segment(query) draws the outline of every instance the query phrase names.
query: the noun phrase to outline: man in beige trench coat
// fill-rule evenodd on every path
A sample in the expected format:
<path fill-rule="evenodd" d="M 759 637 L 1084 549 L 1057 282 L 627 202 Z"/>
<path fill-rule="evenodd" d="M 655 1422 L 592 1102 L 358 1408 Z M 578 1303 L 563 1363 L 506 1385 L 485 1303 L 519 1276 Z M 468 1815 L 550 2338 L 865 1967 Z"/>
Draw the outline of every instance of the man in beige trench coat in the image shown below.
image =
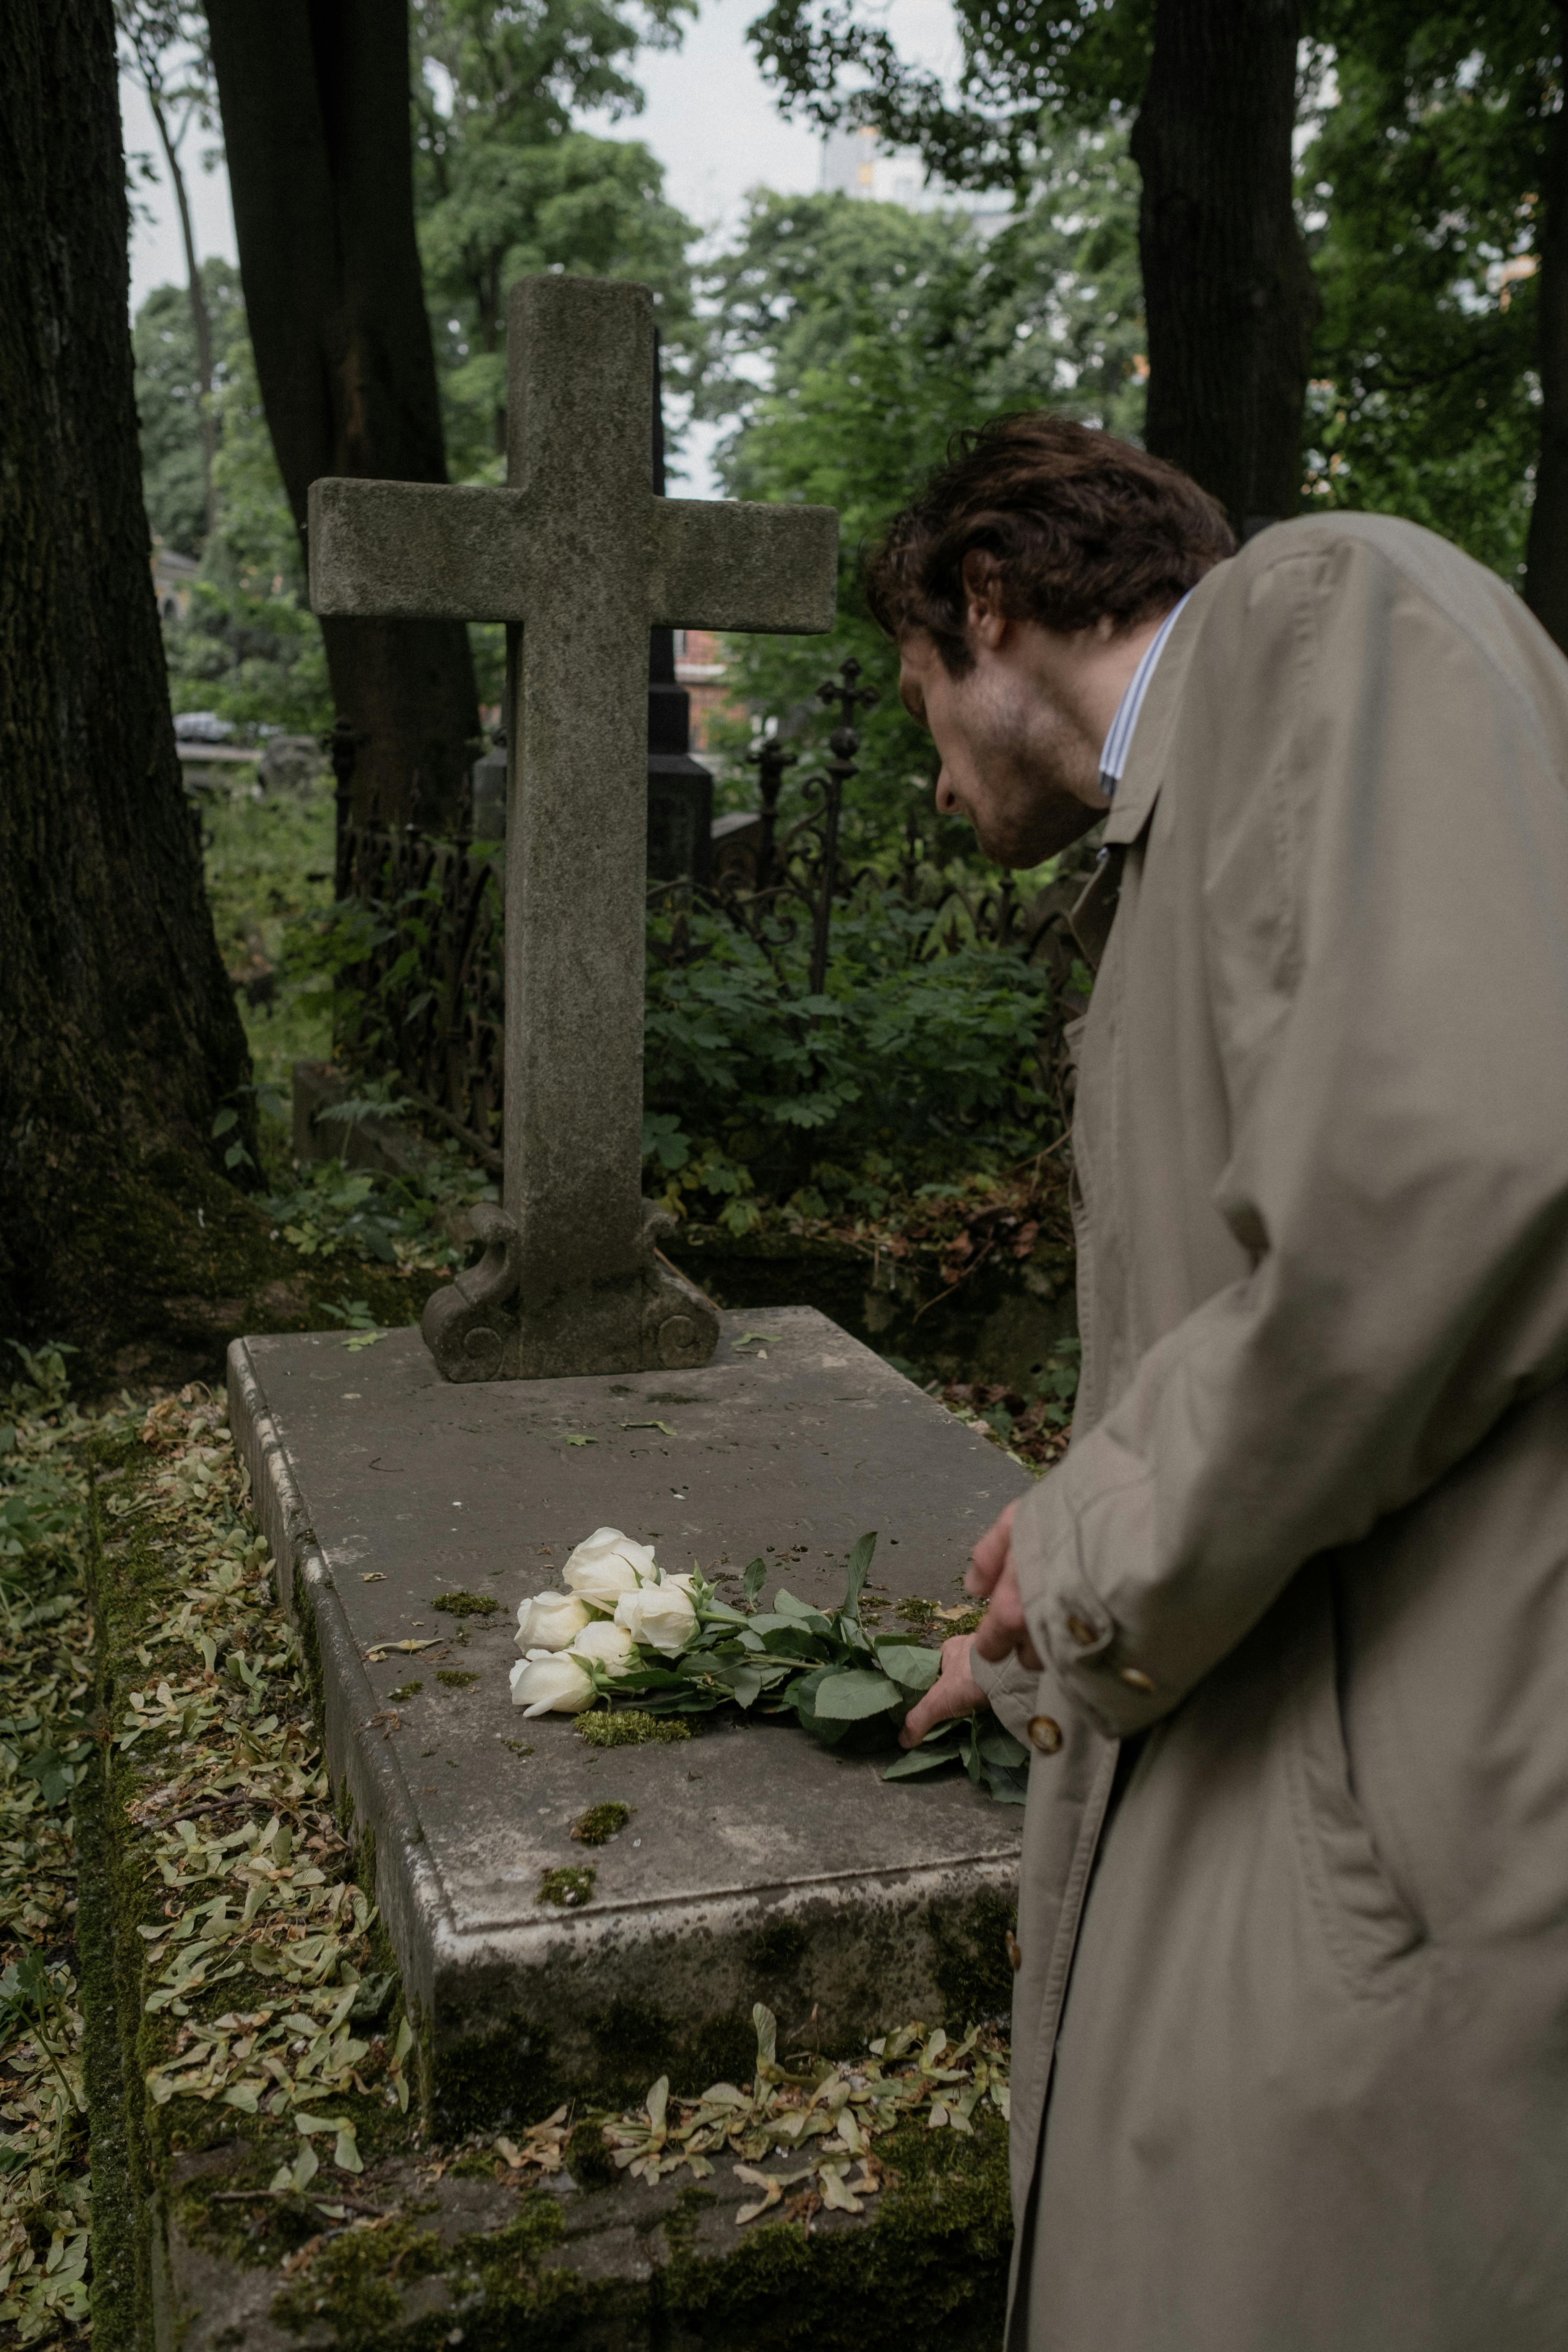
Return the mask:
<path fill-rule="evenodd" d="M 905 700 L 930 723 L 944 766 L 938 794 L 1008 864 L 1048 855 L 1106 811 L 1105 853 L 1079 923 L 1100 962 L 1080 1045 L 1073 1144 L 1083 1374 L 1069 1454 L 978 1548 L 973 1584 L 993 1597 L 974 1649 L 955 1642 L 908 1737 L 983 1696 L 1034 1746 L 1016 1942 L 1012 2352 L 1554 2352 L 1568 2345 L 1568 663 L 1500 582 L 1433 535 L 1394 520 L 1341 515 L 1277 525 L 1233 556 L 1217 514 L 1173 468 L 1057 419 L 1002 419 L 940 476 L 871 562 L 872 605 L 902 646 Z"/>

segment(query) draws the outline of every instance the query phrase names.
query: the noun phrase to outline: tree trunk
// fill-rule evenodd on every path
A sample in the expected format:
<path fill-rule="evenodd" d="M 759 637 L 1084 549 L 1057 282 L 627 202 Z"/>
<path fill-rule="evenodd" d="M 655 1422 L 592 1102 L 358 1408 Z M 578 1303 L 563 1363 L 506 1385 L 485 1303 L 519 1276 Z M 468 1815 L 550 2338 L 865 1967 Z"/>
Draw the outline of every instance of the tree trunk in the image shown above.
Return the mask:
<path fill-rule="evenodd" d="M 410 120 L 408 20 L 405 0 L 210 0 L 207 14 L 227 157 L 245 299 L 267 420 L 303 546 L 309 484 L 325 475 L 441 482 L 447 478 L 438 392 L 415 234 Z M 479 730 L 475 681 L 467 632 L 459 622 L 327 619 L 321 624 L 336 708 L 363 738 L 353 784 L 353 812 L 440 829 L 461 818 Z"/>
<path fill-rule="evenodd" d="M 1131 144 L 1143 180 L 1139 223 L 1151 369 L 1144 438 L 1150 450 L 1181 466 L 1224 503 L 1237 530 L 1299 510 L 1303 406 L 1319 297 L 1293 211 L 1291 152 L 1300 11 L 1296 0 L 1156 0 L 1153 61 Z"/>
<path fill-rule="evenodd" d="M 181 141 L 171 137 L 163 99 L 149 78 L 143 85 L 164 155 L 177 205 L 187 271 L 188 299 L 197 354 L 199 415 L 203 457 L 205 530 L 209 538 L 216 527 L 215 473 L 217 428 L 212 407 L 213 374 L 211 324 L 198 258 L 185 180 L 177 152 Z"/>
<path fill-rule="evenodd" d="M 226 1102 L 241 1114 L 229 1137 L 255 1145 L 247 1049 L 207 911 L 196 839 L 175 753 L 142 500 L 128 312 L 127 218 L 110 0 L 0 0 L 7 87 L 0 121 L 0 1336 L 66 1338 L 84 1347 L 90 1377 L 141 1370 L 146 1350 L 116 1367 L 116 1349 L 167 1322 L 167 1299 L 201 1291 L 209 1243 L 247 1204 L 215 1171 L 214 1112 Z"/>
<path fill-rule="evenodd" d="M 1534 497 L 1528 530 L 1525 596 L 1531 607 L 1559 646 L 1568 651 L 1568 115 L 1560 110 L 1549 126 L 1539 214 L 1542 223 L 1538 284 L 1538 348 L 1542 394 L 1541 434 Z M 1561 54 L 1568 55 L 1568 7 L 1559 12 Z"/>

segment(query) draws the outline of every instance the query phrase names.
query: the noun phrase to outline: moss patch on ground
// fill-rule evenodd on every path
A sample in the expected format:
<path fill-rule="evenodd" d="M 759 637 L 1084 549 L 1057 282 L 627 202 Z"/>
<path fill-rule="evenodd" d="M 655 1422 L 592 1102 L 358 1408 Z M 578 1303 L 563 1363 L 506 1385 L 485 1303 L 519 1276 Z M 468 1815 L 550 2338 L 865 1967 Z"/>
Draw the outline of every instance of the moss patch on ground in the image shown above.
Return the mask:
<path fill-rule="evenodd" d="M 629 1709 L 612 1712 L 592 1709 L 574 1717 L 576 1734 L 593 1746 L 603 1748 L 653 1743 L 670 1743 L 687 1740 L 698 1736 L 689 1721 L 677 1717 L 655 1717 L 641 1710 Z"/>
<path fill-rule="evenodd" d="M 632 1818 L 634 1809 L 628 1804 L 615 1801 L 608 1801 L 592 1807 L 573 1824 L 570 1833 L 574 1840 L 590 1846 L 600 1846 L 625 1829 Z"/>

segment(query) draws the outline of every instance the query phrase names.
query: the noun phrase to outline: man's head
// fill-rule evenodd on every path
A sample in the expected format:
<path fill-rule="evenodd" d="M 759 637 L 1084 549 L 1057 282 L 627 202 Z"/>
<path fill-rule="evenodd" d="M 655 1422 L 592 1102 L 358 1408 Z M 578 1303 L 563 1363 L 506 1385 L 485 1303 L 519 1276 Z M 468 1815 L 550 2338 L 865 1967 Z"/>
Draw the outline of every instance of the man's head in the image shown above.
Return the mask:
<path fill-rule="evenodd" d="M 959 437 L 953 456 L 868 558 L 866 584 L 871 613 L 901 649 L 900 691 L 912 714 L 930 728 L 942 758 L 938 805 L 970 817 L 983 850 L 1007 866 L 1038 863 L 1086 831 L 1107 804 L 1099 784 L 1099 754 L 1123 690 L 1163 616 L 1209 569 L 1234 551 L 1235 541 L 1219 506 L 1178 469 L 1106 434 L 1042 412 L 1004 416 Z"/>

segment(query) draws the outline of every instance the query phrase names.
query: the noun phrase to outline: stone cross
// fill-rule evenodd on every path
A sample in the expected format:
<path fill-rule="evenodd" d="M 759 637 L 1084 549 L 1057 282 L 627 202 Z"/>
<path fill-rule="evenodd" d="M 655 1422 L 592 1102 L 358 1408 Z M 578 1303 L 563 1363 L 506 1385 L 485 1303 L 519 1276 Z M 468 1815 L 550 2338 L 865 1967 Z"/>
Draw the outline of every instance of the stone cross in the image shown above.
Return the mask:
<path fill-rule="evenodd" d="M 508 624 L 504 1203 L 473 1213 L 485 1259 L 429 1301 L 423 1328 L 439 1369 L 449 1379 L 533 1378 L 674 1368 L 708 1361 L 718 1339 L 715 1310 L 655 1250 L 656 1216 L 640 1193 L 649 631 L 656 625 L 807 634 L 830 628 L 835 608 L 837 518 L 833 509 L 656 499 L 650 476 L 655 319 L 647 288 L 550 274 L 514 288 L 509 311 L 508 487 L 497 488 L 323 478 L 309 493 L 310 594 L 317 614 L 500 620 Z"/>

